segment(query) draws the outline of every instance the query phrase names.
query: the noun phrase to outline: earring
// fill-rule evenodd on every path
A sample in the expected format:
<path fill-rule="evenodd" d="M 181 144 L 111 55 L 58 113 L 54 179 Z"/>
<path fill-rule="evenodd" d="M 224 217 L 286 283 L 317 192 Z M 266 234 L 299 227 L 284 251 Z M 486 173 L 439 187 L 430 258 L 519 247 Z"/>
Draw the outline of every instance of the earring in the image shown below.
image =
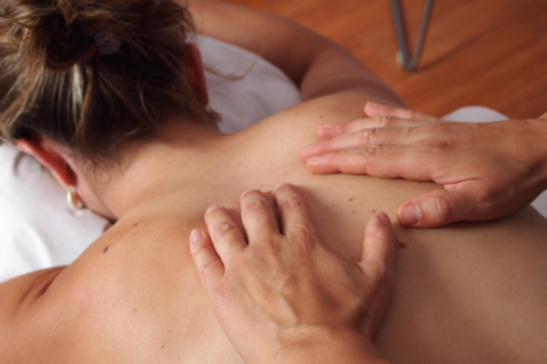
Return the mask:
<path fill-rule="evenodd" d="M 74 209 L 78 210 L 83 208 L 83 204 L 80 199 L 74 187 L 75 186 L 69 186 L 67 190 L 67 201 Z"/>

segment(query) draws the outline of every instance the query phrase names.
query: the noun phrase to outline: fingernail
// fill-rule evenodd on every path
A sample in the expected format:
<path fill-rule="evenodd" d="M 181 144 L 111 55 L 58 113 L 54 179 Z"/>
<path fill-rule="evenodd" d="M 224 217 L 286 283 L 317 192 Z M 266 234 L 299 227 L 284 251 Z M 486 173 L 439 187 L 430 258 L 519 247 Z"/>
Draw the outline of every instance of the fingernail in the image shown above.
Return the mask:
<path fill-rule="evenodd" d="M 376 108 L 380 106 L 379 104 L 372 102 L 368 102 L 367 105 L 371 107 Z"/>
<path fill-rule="evenodd" d="M 382 224 L 386 226 L 387 227 L 391 227 L 391 221 L 389 217 L 384 213 L 380 213 L 378 216 L 378 218 Z"/>
<path fill-rule="evenodd" d="M 310 145 L 306 146 L 302 148 L 301 149 L 302 152 L 306 152 L 311 150 L 312 148 L 313 150 L 314 145 Z"/>
<path fill-rule="evenodd" d="M 190 239 L 195 242 L 200 240 L 204 237 L 204 233 L 201 231 L 196 229 L 192 230 L 192 231 L 190 235 Z"/>
<path fill-rule="evenodd" d="M 206 214 L 207 214 L 215 210 L 220 208 L 222 206 L 217 205 L 213 205 L 211 206 L 207 209 Z"/>
<path fill-rule="evenodd" d="M 401 219 L 404 225 L 411 226 L 412 226 L 416 224 L 420 221 L 421 217 L 421 211 L 418 206 L 414 205 L 408 205 L 404 207 L 403 208 L 401 212 Z"/>

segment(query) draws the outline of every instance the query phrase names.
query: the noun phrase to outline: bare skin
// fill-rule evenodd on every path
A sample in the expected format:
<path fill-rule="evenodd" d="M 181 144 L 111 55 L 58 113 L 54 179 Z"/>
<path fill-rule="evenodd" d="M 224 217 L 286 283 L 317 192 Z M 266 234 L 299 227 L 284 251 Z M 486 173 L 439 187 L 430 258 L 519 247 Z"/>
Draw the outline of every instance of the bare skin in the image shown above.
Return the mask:
<path fill-rule="evenodd" d="M 411 196 L 438 188 L 430 184 L 342 175 L 324 176 L 313 175 L 299 158 L 298 148 L 318 141 L 314 129 L 327 120 L 349 121 L 361 117 L 363 104 L 370 100 L 397 104 L 397 99 L 389 97 L 390 91 L 367 83 L 368 74 L 362 87 L 350 84 L 345 91 L 314 99 L 269 118 L 251 128 L 229 136 L 221 135 L 211 127 L 199 126 L 183 121 L 166 126 L 159 140 L 129 147 L 124 157 L 123 168 L 106 171 L 108 179 L 93 179 L 59 146 L 44 141 L 48 149 L 67 159 L 74 168 L 86 203 L 101 211 L 105 211 L 119 221 L 71 266 L 31 274 L 0 285 L 0 362 L 13 363 L 193 363 L 238 363 L 242 361 L 215 318 L 191 257 L 187 242 L 192 228 L 206 229 L 202 217 L 209 205 L 217 203 L 227 207 L 236 219 L 240 212 L 238 198 L 247 189 L 273 190 L 281 182 L 292 182 L 300 188 L 309 202 L 330 249 L 349 259 L 356 260 L 362 253 L 362 236 L 365 224 L 376 211 L 386 211 L 394 219 L 396 207 Z M 374 340 L 381 352 L 396 363 L 442 362 L 447 363 L 512 363 L 516 359 L 529 363 L 542 363 L 546 361 L 547 319 L 546 303 L 547 297 L 547 222 L 532 209 L 526 209 L 513 217 L 488 224 L 459 225 L 437 230 L 396 230 L 402 245 L 394 300 Z"/>
<path fill-rule="evenodd" d="M 187 243 L 191 228 L 206 229 L 201 217 L 211 203 L 220 203 L 238 214 L 238 196 L 246 189 L 271 190 L 280 183 L 289 181 L 299 186 L 309 201 L 330 247 L 348 259 L 360 257 L 363 227 L 374 211 L 389 211 L 394 219 L 395 207 L 410 196 L 436 188 L 432 185 L 345 175 L 313 176 L 299 159 L 298 147 L 315 141 L 315 129 L 325 118 L 352 120 L 359 115 L 367 94 L 353 92 L 317 99 L 276 115 L 245 131 L 229 136 L 219 135 L 213 130 L 181 124 L 168 127 L 163 141 L 146 145 L 133 152 L 125 172 L 102 187 L 98 200 L 106 201 L 106 207 L 121 217 L 115 226 L 96 242 L 71 267 L 50 272 L 49 288 L 36 299 L 31 294 L 21 303 L 24 287 L 38 287 L 37 273 L 2 284 L 2 354 L 10 356 L 8 362 L 117 362 L 200 362 L 235 363 L 241 361 L 215 319 L 194 267 Z M 388 359 L 401 363 L 430 362 L 456 363 L 461 362 L 514 362 L 515 356 L 528 363 L 543 363 L 547 355 L 541 343 L 547 339 L 546 319 L 547 222 L 532 209 L 527 209 L 511 218 L 481 225 L 459 225 L 439 230 L 397 230 L 403 245 L 394 299 L 375 341 Z"/>

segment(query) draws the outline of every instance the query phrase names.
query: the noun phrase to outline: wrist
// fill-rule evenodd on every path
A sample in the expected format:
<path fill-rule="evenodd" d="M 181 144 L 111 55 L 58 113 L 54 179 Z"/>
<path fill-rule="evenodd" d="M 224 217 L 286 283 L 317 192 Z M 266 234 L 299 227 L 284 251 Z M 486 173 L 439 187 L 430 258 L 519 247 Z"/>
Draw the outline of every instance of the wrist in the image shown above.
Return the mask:
<path fill-rule="evenodd" d="M 323 363 L 352 364 L 388 364 L 387 360 L 383 359 L 374 344 L 366 337 L 354 331 L 328 328 L 315 328 L 303 333 L 296 334 L 294 340 L 289 340 L 290 344 L 283 346 L 278 352 L 274 361 L 275 364 L 299 364 L 310 363 L 319 364 Z"/>

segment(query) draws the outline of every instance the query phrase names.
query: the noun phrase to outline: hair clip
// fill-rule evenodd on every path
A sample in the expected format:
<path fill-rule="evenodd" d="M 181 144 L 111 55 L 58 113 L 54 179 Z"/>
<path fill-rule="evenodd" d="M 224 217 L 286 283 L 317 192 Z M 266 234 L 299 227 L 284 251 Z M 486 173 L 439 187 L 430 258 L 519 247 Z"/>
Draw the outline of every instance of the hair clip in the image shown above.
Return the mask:
<path fill-rule="evenodd" d="M 117 53 L 122 43 L 122 41 L 112 33 L 97 33 L 93 35 L 93 37 L 95 42 L 98 48 L 99 55 L 109 55 Z"/>

